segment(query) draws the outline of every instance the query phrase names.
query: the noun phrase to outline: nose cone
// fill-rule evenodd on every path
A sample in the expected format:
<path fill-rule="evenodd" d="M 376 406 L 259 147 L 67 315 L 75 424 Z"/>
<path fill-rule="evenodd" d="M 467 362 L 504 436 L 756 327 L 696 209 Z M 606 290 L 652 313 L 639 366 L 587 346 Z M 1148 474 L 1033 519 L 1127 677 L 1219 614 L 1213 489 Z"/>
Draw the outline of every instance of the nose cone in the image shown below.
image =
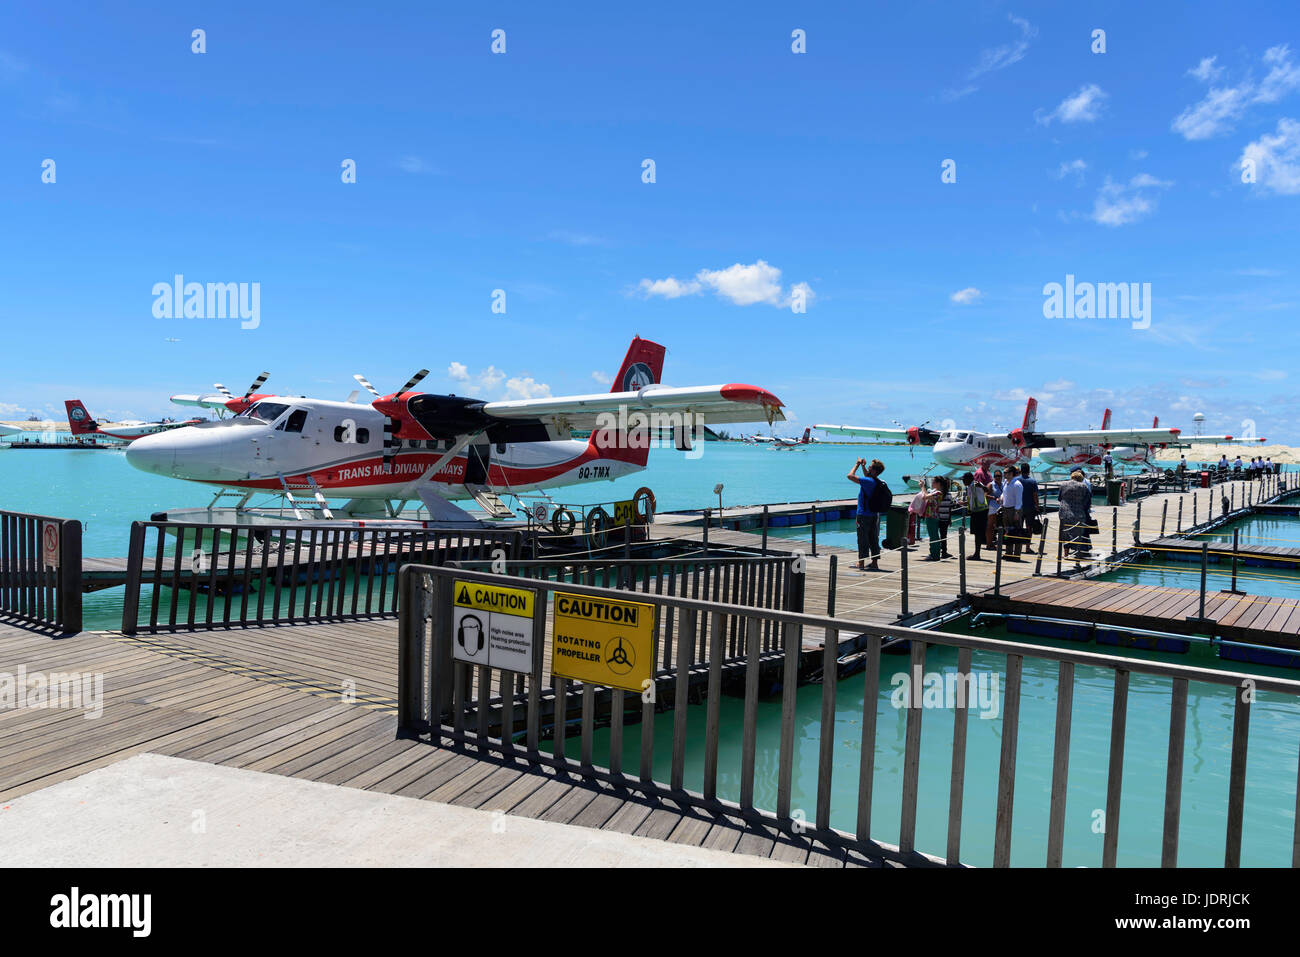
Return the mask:
<path fill-rule="evenodd" d="M 139 437 L 126 448 L 126 458 L 129 464 L 142 471 L 172 477 L 174 473 L 177 447 L 175 437 L 177 433 L 189 431 L 188 427 Z"/>
<path fill-rule="evenodd" d="M 208 482 L 246 478 L 247 469 L 240 470 L 232 467 L 240 440 L 262 432 L 263 428 L 240 428 L 227 423 L 213 423 L 189 426 L 141 437 L 127 447 L 126 456 L 129 463 L 142 471 L 174 478 Z"/>

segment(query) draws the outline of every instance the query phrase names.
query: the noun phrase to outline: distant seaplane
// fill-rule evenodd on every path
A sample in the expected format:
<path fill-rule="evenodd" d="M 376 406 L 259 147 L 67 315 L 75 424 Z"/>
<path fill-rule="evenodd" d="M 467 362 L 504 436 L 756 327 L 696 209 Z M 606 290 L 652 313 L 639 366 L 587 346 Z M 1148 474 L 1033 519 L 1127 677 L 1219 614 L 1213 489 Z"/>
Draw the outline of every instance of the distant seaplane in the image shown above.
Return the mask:
<path fill-rule="evenodd" d="M 874 438 L 886 441 L 904 441 L 913 446 L 931 446 L 934 460 L 951 476 L 983 465 L 990 468 L 1016 467 L 1030 461 L 1035 450 L 1068 453 L 1070 449 L 1082 446 L 1124 444 L 1137 446 L 1178 444 L 1181 431 L 1175 428 L 1086 430 L 1041 432 L 1036 427 L 1037 399 L 1030 397 L 1027 402 L 1021 427 L 1004 435 L 974 430 L 933 430 L 921 425 L 908 428 L 884 428 L 844 425 L 816 425 L 812 427 L 828 432 Z"/>
<path fill-rule="evenodd" d="M 154 422 L 146 422 L 138 420 L 129 420 L 111 424 L 110 428 L 105 428 L 91 416 L 80 399 L 65 400 L 69 425 L 74 439 L 89 436 L 101 436 L 127 442 L 132 442 L 144 436 L 178 429 L 200 423 L 201 419 L 192 419 L 179 422 L 166 419 Z"/>

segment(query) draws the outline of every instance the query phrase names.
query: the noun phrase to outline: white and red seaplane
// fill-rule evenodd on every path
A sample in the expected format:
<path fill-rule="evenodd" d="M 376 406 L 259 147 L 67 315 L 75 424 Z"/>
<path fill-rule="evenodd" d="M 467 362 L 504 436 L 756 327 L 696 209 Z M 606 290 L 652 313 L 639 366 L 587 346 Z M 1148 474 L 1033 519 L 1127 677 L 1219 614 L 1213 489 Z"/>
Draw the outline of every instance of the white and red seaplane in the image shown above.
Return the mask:
<path fill-rule="evenodd" d="M 162 420 L 154 422 L 147 422 L 139 420 L 128 420 L 111 424 L 106 426 L 93 418 L 80 399 L 64 400 L 71 433 L 77 439 L 92 437 L 102 437 L 124 442 L 132 442 L 144 436 L 178 429 L 200 423 L 200 418 L 181 421 Z"/>
<path fill-rule="evenodd" d="M 244 406 L 234 417 L 184 428 L 135 442 L 127 452 L 128 461 L 140 470 L 196 482 L 242 498 L 234 511 L 241 511 L 255 492 L 279 493 L 292 504 L 295 490 L 315 497 L 327 517 L 397 516 L 406 502 L 422 501 L 431 520 L 458 521 L 469 517 L 450 501 L 472 499 L 497 519 L 514 513 L 499 499 L 552 488 L 612 480 L 645 468 L 652 438 L 671 428 L 674 446 L 686 452 L 703 439 L 705 425 L 784 420 L 780 399 L 764 389 L 745 384 L 675 387 L 660 384 L 665 348 L 649 340 L 634 338 L 609 393 L 497 401 L 413 391 L 428 372 L 422 369 L 397 391 L 382 396 L 361 376 L 354 377 L 375 397 L 371 403 L 249 394 L 236 402 Z M 574 431 L 592 430 L 589 440 L 573 440 Z M 346 499 L 346 504 L 331 509 L 325 499 Z M 194 404 L 219 398 L 184 396 Z"/>

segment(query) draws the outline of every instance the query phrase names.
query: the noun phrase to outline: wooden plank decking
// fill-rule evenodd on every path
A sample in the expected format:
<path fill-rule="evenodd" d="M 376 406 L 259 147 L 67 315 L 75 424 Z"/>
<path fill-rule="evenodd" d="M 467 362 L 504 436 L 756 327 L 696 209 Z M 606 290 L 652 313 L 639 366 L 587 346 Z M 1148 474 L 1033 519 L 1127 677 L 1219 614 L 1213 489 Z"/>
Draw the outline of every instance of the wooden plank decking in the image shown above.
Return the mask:
<path fill-rule="evenodd" d="M 151 752 L 552 821 L 821 866 L 883 866 L 883 861 L 790 835 L 762 822 L 703 812 L 684 803 L 584 780 L 537 763 L 395 737 L 395 716 L 383 702 L 358 696 L 346 704 L 337 685 L 348 676 L 378 696 L 393 694 L 396 671 L 396 623 L 391 621 L 338 625 L 304 625 L 137 638 L 90 632 L 62 639 L 0 623 L 0 671 L 91 672 L 103 675 L 103 713 L 90 720 L 81 711 L 22 708 L 0 711 L 0 802 L 139 753 Z M 156 643 L 176 639 L 168 650 Z"/>
<path fill-rule="evenodd" d="M 1084 622 L 1184 633 L 1212 633 L 1226 639 L 1300 650 L 1300 599 L 1244 595 L 1212 591 L 1206 596 L 1205 617 L 1214 623 L 1201 626 L 1186 620 L 1200 614 L 1200 593 L 1196 590 L 1105 581 L 1043 578 L 1003 585 L 998 596 L 987 590 L 972 600 L 977 610 L 1074 619 Z"/>

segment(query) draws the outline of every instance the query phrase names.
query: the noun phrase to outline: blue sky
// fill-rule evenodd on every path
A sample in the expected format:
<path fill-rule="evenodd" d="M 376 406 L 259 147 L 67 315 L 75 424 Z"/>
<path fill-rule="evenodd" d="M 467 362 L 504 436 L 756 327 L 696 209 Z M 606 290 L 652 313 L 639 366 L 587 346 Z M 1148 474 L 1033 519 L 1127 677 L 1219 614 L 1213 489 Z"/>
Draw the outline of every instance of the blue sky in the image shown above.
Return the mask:
<path fill-rule="evenodd" d="M 1294 4 L 1121 3 L 771 4 L 390 4 L 153 4 L 15 9 L 0 12 L 0 101 L 6 121 L 0 155 L 1 415 L 57 408 L 74 394 L 103 416 L 169 414 L 168 394 L 244 385 L 265 368 L 277 390 L 344 398 L 361 371 L 384 392 L 427 365 L 426 388 L 489 396 L 600 391 L 635 333 L 666 343 L 668 382 L 750 381 L 777 392 L 799 423 L 946 420 L 977 428 L 1018 424 L 1025 394 L 1041 398 L 1040 425 L 1095 426 L 1109 404 L 1117 426 L 1161 420 L 1190 430 L 1192 412 L 1205 411 L 1208 430 L 1240 433 L 1249 418 L 1262 436 L 1300 443 L 1296 323 L 1300 310 L 1300 13 Z M 1044 319 L 1044 286 L 1070 274 L 1082 282 L 1151 283 L 1151 328 L 1135 330 L 1127 319 Z M 260 282 L 260 325 L 248 330 L 232 319 L 154 317 L 152 287 L 179 273 L 194 282 Z M 792 290 L 810 294 L 806 313 L 791 311 Z M 191 30 L 206 30 L 206 53 L 192 53 Z M 506 53 L 491 53 L 492 30 L 505 29 Z M 792 53 L 792 30 L 806 30 L 806 54 Z M 506 314 L 492 313 L 493 289 L 506 290 Z M 341 182 L 343 160 L 356 161 L 356 183 Z M 42 160 L 55 160 L 56 182 L 42 183 Z M 1094 29 L 1105 30 L 1106 52 L 1092 53 Z M 1255 183 L 1241 182 L 1245 158 L 1255 160 Z M 644 159 L 655 160 L 655 183 L 641 181 Z M 956 162 L 956 182 L 940 181 L 946 159 Z"/>

